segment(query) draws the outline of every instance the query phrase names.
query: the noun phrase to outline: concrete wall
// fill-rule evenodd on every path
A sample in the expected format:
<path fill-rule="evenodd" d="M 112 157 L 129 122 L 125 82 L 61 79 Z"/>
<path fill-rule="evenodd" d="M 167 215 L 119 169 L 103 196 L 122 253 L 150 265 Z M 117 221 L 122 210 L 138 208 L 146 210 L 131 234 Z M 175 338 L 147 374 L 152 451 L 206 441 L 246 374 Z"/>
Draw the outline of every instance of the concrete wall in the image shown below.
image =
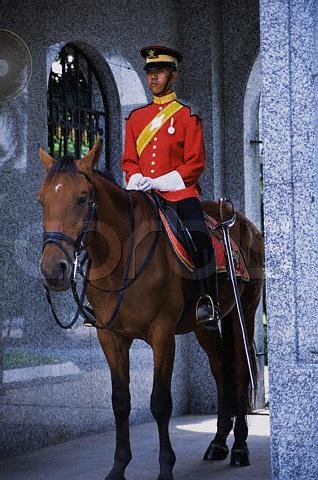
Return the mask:
<path fill-rule="evenodd" d="M 265 144 L 264 149 L 264 196 L 266 251 L 267 304 L 269 331 L 270 398 L 271 424 L 271 448 L 273 475 L 274 480 L 300 479 L 313 480 L 317 478 L 317 393 L 317 341 L 318 284 L 317 279 L 318 258 L 317 251 L 317 159 L 315 147 L 317 129 L 316 78 L 316 65 L 314 45 L 314 7 L 313 1 L 295 0 L 277 2 L 273 0 L 261 0 L 261 52 L 263 91 L 263 124 Z"/>

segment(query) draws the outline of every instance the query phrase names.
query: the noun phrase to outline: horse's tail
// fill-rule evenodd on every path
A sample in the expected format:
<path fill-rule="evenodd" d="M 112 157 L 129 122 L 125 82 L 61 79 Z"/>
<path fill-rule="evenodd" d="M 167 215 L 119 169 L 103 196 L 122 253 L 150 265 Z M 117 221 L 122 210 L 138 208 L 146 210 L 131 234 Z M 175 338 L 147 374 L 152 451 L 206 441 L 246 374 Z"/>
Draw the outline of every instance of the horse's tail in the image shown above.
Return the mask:
<path fill-rule="evenodd" d="M 254 341 L 250 350 L 250 355 L 252 372 L 254 383 L 255 388 L 254 391 L 251 387 L 251 383 L 249 384 L 248 399 L 248 407 L 247 411 L 248 413 L 252 411 L 255 407 L 257 394 L 258 380 L 257 364 L 256 349 Z"/>

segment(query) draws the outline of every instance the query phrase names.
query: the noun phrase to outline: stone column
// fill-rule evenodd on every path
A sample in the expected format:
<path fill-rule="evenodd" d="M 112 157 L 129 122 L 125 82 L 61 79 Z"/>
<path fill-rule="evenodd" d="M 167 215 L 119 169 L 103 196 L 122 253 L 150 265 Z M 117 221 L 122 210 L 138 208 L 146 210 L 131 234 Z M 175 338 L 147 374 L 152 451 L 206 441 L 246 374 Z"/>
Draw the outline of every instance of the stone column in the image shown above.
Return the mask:
<path fill-rule="evenodd" d="M 317 313 L 318 309 L 317 278 L 318 259 L 317 250 L 317 191 L 316 160 L 314 146 L 315 111 L 313 69 L 314 49 L 314 6 L 311 0 L 260 0 L 260 9 L 262 80 L 263 84 L 264 176 L 265 245 L 266 255 L 267 305 L 269 332 L 270 409 L 271 421 L 271 448 L 273 480 L 313 480 L 317 478 L 317 373 Z"/>

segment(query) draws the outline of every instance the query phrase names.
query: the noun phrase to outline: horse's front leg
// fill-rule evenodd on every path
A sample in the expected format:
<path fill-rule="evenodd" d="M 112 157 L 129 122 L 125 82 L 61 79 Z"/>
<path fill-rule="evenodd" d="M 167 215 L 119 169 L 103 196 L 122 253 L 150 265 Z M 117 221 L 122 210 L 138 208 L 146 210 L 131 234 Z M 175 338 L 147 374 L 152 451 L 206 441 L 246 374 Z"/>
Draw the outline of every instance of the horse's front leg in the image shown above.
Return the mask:
<path fill-rule="evenodd" d="M 104 330 L 99 330 L 98 334 L 100 342 L 110 367 L 112 384 L 112 402 L 116 425 L 116 447 L 114 457 L 114 464 L 109 474 L 107 475 L 106 480 L 124 480 L 124 476 L 125 470 L 132 457 L 129 436 L 129 417 L 131 406 L 129 386 L 129 351 L 132 341 L 120 335 Z"/>
<path fill-rule="evenodd" d="M 175 350 L 175 340 L 173 332 L 169 332 L 164 324 L 159 325 L 152 331 L 151 344 L 153 350 L 154 362 L 154 375 L 153 388 L 151 396 L 151 411 L 157 423 L 159 435 L 160 449 L 159 457 L 160 473 L 158 480 L 173 480 L 173 476 L 172 471 L 175 463 L 176 457 L 171 445 L 169 434 L 169 423 L 172 411 L 171 382 L 174 358 Z"/>

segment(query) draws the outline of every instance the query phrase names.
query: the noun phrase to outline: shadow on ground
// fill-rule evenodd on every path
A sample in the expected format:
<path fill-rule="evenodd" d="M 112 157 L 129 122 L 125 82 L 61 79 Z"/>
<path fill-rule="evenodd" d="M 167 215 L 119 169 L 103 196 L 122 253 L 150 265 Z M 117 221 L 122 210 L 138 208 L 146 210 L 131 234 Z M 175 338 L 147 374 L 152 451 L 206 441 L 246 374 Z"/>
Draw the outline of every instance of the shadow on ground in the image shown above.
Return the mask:
<path fill-rule="evenodd" d="M 174 480 L 210 480 L 214 478 L 218 480 L 271 480 L 269 449 L 269 418 L 267 414 L 249 416 L 249 446 L 251 461 L 251 466 L 242 468 L 234 468 L 229 465 L 229 458 L 223 461 L 210 463 L 202 461 L 202 457 L 216 430 L 216 417 L 204 416 L 185 416 L 172 419 L 171 424 L 171 440 L 177 456 L 177 460 L 174 471 Z M 5 460 L 0 462 L 1 480 L 103 480 L 111 467 L 113 455 L 115 438 L 114 431 L 85 437 Z M 158 437 L 155 423 L 142 424 L 131 427 L 131 442 L 133 454 L 133 459 L 127 469 L 126 480 L 155 480 L 158 476 Z M 228 443 L 230 448 L 234 440 L 231 434 Z"/>

